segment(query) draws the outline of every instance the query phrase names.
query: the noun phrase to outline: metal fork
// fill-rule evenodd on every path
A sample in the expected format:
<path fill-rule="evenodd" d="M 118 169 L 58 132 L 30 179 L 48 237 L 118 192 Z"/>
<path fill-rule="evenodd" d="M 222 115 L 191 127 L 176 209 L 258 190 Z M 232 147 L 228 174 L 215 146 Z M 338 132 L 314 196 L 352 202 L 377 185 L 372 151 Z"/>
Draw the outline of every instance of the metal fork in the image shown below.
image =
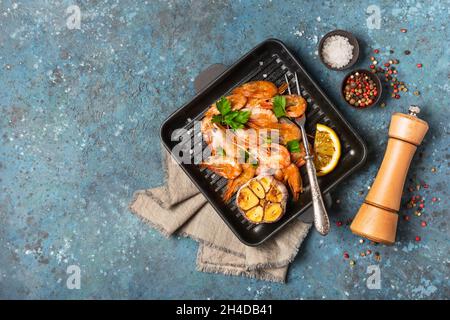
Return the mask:
<path fill-rule="evenodd" d="M 305 158 L 308 177 L 310 182 L 312 198 L 314 213 L 314 224 L 317 231 L 322 235 L 328 234 L 330 227 L 329 219 L 327 213 L 322 196 L 318 182 L 316 172 L 315 166 L 313 160 L 313 154 L 312 156 L 309 149 L 309 145 L 305 129 L 306 113 L 302 116 L 294 119 L 295 123 L 300 127 L 302 134 L 302 138 L 306 154 Z M 301 96 L 300 85 L 299 85 L 297 73 L 295 73 L 295 77 L 296 89 L 299 96 Z M 289 81 L 287 76 L 285 73 L 285 78 L 287 86 L 288 93 L 291 94 L 291 91 Z"/>

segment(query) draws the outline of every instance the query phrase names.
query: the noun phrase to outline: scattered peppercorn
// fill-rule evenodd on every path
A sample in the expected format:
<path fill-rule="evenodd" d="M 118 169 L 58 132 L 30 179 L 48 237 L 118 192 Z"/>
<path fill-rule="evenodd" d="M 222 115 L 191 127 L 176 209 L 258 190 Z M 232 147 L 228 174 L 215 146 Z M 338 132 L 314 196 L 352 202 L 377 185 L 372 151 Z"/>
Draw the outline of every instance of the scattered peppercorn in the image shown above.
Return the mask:
<path fill-rule="evenodd" d="M 367 255 L 370 255 L 372 252 L 369 248 L 366 252 Z"/>
<path fill-rule="evenodd" d="M 422 227 L 426 227 L 427 225 L 426 221 L 422 221 L 421 224 Z"/>
<path fill-rule="evenodd" d="M 410 221 L 410 216 L 406 215 L 404 215 L 404 220 L 406 221 Z"/>
<path fill-rule="evenodd" d="M 423 65 L 420 63 L 418 63 L 417 66 L 417 68 L 422 68 Z"/>
<path fill-rule="evenodd" d="M 432 202 L 436 202 L 438 199 L 435 197 L 433 197 L 432 200 Z"/>
<path fill-rule="evenodd" d="M 344 252 L 344 256 L 343 254 L 344 258 L 345 259 L 349 259 L 349 255 L 348 252 Z"/>
<path fill-rule="evenodd" d="M 420 236 L 416 236 L 415 239 L 416 242 L 420 242 L 421 241 L 421 237 Z"/>
<path fill-rule="evenodd" d="M 374 255 L 374 257 L 377 262 L 381 261 L 381 256 L 379 252 L 375 252 Z"/>
<path fill-rule="evenodd" d="M 403 28 L 399 30 L 403 33 L 406 33 L 407 31 L 407 29 Z"/>
<path fill-rule="evenodd" d="M 383 63 L 379 63 L 374 57 L 371 57 L 371 63 L 369 66 L 371 73 L 378 73 L 383 74 L 386 82 L 386 89 L 389 90 L 389 87 L 392 87 L 391 97 L 395 99 L 401 99 L 400 93 L 409 91 L 408 90 L 404 82 L 399 81 L 397 77 L 398 71 L 394 66 L 401 62 L 397 59 L 392 59 L 394 58 L 388 60 Z M 373 65 L 379 65 L 377 67 Z M 390 51 L 393 53 L 393 50 Z"/>
<path fill-rule="evenodd" d="M 336 224 L 339 228 L 340 227 L 343 225 L 342 221 L 337 221 Z"/>
<path fill-rule="evenodd" d="M 376 54 L 380 53 L 379 52 L 379 49 L 375 49 L 374 52 Z"/>
<path fill-rule="evenodd" d="M 411 53 L 411 51 L 409 50 L 405 50 L 404 53 L 406 55 L 410 55 Z"/>

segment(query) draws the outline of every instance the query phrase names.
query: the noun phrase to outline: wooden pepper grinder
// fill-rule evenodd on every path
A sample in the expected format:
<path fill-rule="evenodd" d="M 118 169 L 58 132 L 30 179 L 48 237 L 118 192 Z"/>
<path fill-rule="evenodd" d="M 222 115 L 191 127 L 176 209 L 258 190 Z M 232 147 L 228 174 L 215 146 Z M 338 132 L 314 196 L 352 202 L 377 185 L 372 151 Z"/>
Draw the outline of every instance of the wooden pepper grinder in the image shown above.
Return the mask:
<path fill-rule="evenodd" d="M 404 185 L 411 161 L 416 150 L 422 141 L 429 127 L 427 123 L 416 116 L 420 112 L 420 108 L 416 106 L 410 106 L 409 110 L 409 114 L 398 113 L 394 113 L 391 119 L 389 130 L 389 137 L 387 147 L 384 158 L 375 180 L 365 200 L 350 226 L 351 231 L 356 234 L 376 242 L 388 244 L 393 244 L 395 241 L 399 209 Z"/>

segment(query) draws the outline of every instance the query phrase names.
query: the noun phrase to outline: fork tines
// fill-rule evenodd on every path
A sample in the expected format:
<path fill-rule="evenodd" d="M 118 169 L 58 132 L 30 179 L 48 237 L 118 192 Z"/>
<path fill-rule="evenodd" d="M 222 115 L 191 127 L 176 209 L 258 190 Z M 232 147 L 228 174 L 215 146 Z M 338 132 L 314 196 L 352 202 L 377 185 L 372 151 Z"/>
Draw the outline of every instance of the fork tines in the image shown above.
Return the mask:
<path fill-rule="evenodd" d="M 300 85 L 299 85 L 297 73 L 295 71 L 294 76 L 296 87 L 297 93 L 300 97 L 301 96 Z M 285 74 L 285 80 L 287 85 L 287 89 L 290 96 L 292 93 L 291 94 L 290 83 L 287 74 Z"/>

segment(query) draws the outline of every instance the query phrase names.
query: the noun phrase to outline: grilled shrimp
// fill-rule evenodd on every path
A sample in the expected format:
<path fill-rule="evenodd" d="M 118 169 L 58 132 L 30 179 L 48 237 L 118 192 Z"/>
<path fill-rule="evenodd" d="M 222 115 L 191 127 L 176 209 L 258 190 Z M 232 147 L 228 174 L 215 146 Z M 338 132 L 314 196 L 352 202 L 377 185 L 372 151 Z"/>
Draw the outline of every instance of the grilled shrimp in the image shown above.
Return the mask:
<path fill-rule="evenodd" d="M 296 140 L 300 140 L 301 138 L 301 131 L 299 127 L 293 123 L 291 122 L 280 122 L 273 126 L 274 128 L 278 130 L 280 143 L 286 145 L 289 141 Z"/>
<path fill-rule="evenodd" d="M 250 129 L 239 129 L 235 130 L 236 142 L 237 144 L 246 150 L 255 148 L 260 140 L 261 140 L 260 135 L 261 135 L 260 130 L 256 129 L 248 128 Z"/>
<path fill-rule="evenodd" d="M 205 113 L 204 115 L 206 119 L 208 116 L 211 120 L 212 116 L 220 114 L 220 113 L 217 108 L 215 104 L 214 104 L 212 105 L 211 105 Z"/>
<path fill-rule="evenodd" d="M 204 167 L 223 177 L 227 179 L 234 179 L 238 177 L 242 172 L 242 167 L 235 159 L 227 157 L 221 156 L 215 155 L 217 156 L 211 156 L 204 162 L 199 165 L 202 167 Z"/>
<path fill-rule="evenodd" d="M 257 151 L 257 158 L 261 166 L 266 168 L 277 169 L 281 169 L 285 168 L 290 165 L 291 161 L 290 158 L 290 154 L 286 147 L 276 143 L 272 143 L 268 144 L 264 144 L 259 147 Z"/>
<path fill-rule="evenodd" d="M 231 92 L 234 94 L 239 94 L 244 96 L 248 98 L 271 98 L 278 93 L 278 88 L 272 82 L 266 81 L 253 81 L 244 84 L 236 88 Z"/>
<path fill-rule="evenodd" d="M 232 111 L 233 110 L 239 110 L 246 106 L 247 102 L 247 98 L 245 96 L 238 94 L 233 94 L 225 97 L 230 103 Z M 206 111 L 205 115 L 206 117 L 220 114 L 220 113 L 216 106 L 216 102 L 210 106 L 210 108 Z"/>
<path fill-rule="evenodd" d="M 273 109 L 273 105 L 272 98 L 249 98 L 246 106 L 248 108 L 257 108 L 268 109 L 272 110 Z"/>
<path fill-rule="evenodd" d="M 287 118 L 282 118 L 277 122 L 271 122 L 265 123 L 265 129 L 270 130 L 272 138 L 278 138 L 279 140 L 272 139 L 272 141 L 277 142 L 279 141 L 281 144 L 286 145 L 289 141 L 296 140 L 301 140 L 301 131 L 299 127 Z"/>
<path fill-rule="evenodd" d="M 273 177 L 281 182 L 284 182 L 284 175 L 282 169 L 275 169 L 268 167 L 263 166 L 259 164 L 256 170 L 256 175 L 259 176 L 261 175 L 262 176 L 270 175 L 275 176 Z"/>
<path fill-rule="evenodd" d="M 292 164 L 291 164 L 287 167 L 283 169 L 282 168 L 283 179 L 284 183 L 288 185 L 292 193 L 294 202 L 295 201 L 297 201 L 301 192 L 303 192 L 302 180 L 299 169 L 293 162 Z"/>
<path fill-rule="evenodd" d="M 224 192 L 223 198 L 225 202 L 228 202 L 237 190 L 244 184 L 254 177 L 255 175 L 256 170 L 252 164 L 244 163 L 246 164 L 242 164 L 243 172 L 236 178 L 228 181 L 225 193 Z"/>
<path fill-rule="evenodd" d="M 307 105 L 306 100 L 302 97 L 298 95 L 285 95 L 286 101 L 286 115 L 293 118 L 302 116 L 306 110 Z M 247 102 L 246 108 L 259 108 L 273 110 L 273 103 L 272 98 L 250 98 Z"/>
<path fill-rule="evenodd" d="M 212 140 L 213 129 L 215 128 L 215 124 L 212 121 L 212 114 L 206 116 L 202 119 L 201 126 L 201 130 L 203 137 L 203 139 L 208 145 L 211 144 Z"/>
<path fill-rule="evenodd" d="M 260 128 L 268 128 L 272 126 L 277 123 L 278 123 L 278 120 L 274 113 L 270 110 L 265 109 L 257 107 L 249 109 L 246 108 L 242 110 L 246 111 L 250 111 L 251 112 L 250 117 L 247 123 L 248 126 L 255 129 Z"/>
<path fill-rule="evenodd" d="M 305 112 L 307 107 L 306 100 L 302 97 L 298 95 L 286 95 L 286 114 L 288 117 L 292 117 L 294 118 L 302 116 Z"/>
<path fill-rule="evenodd" d="M 239 151 L 238 146 L 236 142 L 236 135 L 231 132 L 232 131 L 226 129 L 219 125 L 215 124 L 215 126 L 212 130 L 210 136 L 211 134 L 211 144 L 209 145 L 215 155 L 219 150 L 224 152 L 227 157 L 235 159 L 239 156 Z"/>
<path fill-rule="evenodd" d="M 273 176 L 274 174 L 275 179 L 276 179 L 280 181 L 284 182 L 284 175 L 283 170 L 279 169 L 278 169 L 274 172 Z"/>
<path fill-rule="evenodd" d="M 304 157 L 306 156 L 305 147 L 304 149 L 303 143 L 300 143 L 300 152 L 291 152 L 291 161 L 299 168 L 306 164 L 306 161 Z"/>

